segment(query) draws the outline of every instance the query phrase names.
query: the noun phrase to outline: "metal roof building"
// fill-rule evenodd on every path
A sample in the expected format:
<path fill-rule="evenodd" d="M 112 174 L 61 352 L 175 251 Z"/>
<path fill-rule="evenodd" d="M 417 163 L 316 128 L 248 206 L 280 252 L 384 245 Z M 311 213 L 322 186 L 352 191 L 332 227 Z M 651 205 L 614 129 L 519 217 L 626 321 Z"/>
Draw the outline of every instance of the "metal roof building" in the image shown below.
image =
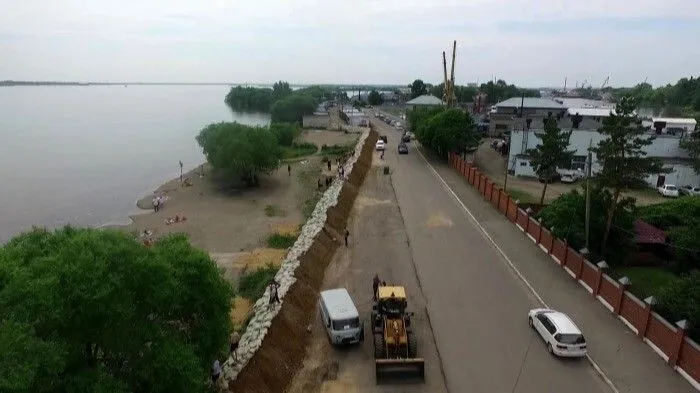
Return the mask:
<path fill-rule="evenodd" d="M 411 100 L 406 103 L 406 105 L 415 106 L 441 106 L 446 104 L 442 100 L 432 95 L 426 95 L 422 95 Z"/>

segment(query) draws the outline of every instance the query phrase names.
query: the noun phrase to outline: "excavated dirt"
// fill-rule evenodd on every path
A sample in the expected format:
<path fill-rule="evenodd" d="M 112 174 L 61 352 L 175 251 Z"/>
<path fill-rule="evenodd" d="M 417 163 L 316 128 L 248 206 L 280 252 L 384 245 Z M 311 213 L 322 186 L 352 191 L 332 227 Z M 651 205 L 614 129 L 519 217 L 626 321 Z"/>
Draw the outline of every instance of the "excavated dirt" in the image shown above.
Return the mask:
<path fill-rule="evenodd" d="M 378 137 L 377 131 L 372 130 L 365 142 L 360 156 L 340 193 L 337 205 L 329 210 L 325 228 L 319 234 L 310 248 L 300 259 L 300 265 L 295 272 L 296 281 L 285 296 L 281 311 L 274 320 L 260 348 L 234 381 L 230 382 L 228 387 L 230 392 L 261 393 L 279 393 L 285 391 L 293 377 L 303 365 L 306 350 L 309 340 L 309 327 L 315 314 L 315 307 L 326 269 L 342 240 L 340 234 L 344 233 L 347 220 L 360 187 L 371 165 L 374 146 Z"/>

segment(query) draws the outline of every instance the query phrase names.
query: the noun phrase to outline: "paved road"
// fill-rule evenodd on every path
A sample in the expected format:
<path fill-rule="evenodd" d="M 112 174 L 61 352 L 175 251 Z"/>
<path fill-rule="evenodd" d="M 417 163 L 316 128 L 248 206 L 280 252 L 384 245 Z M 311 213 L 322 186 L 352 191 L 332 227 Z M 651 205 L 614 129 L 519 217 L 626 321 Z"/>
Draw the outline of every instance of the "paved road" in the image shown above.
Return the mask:
<path fill-rule="evenodd" d="M 378 121 L 381 133 L 388 135 L 389 143 L 386 159 L 393 169 L 393 181 L 423 293 L 426 300 L 449 392 L 609 392 L 608 388 L 586 361 L 563 361 L 550 357 L 542 341 L 527 326 L 527 311 L 539 305 L 537 301 L 503 261 L 495 249 L 490 246 L 452 197 L 448 195 L 412 146 L 408 155 L 399 156 L 395 151 L 399 138 L 398 132 Z"/>
<path fill-rule="evenodd" d="M 362 319 L 368 323 L 372 305 L 371 284 L 374 274 L 378 274 L 385 281 L 405 286 L 409 299 L 409 310 L 415 312 L 414 324 L 418 339 L 419 355 L 425 359 L 426 377 L 424 382 L 412 380 L 377 384 L 375 378 L 372 336 L 368 334 L 366 341 L 361 346 L 343 349 L 330 347 L 326 333 L 319 319 L 314 320 L 311 340 L 304 369 L 292 384 L 289 393 L 308 393 L 313 392 L 334 393 L 416 393 L 420 392 L 447 393 L 437 349 L 427 315 L 426 305 L 416 275 L 407 236 L 391 182 L 391 177 L 383 174 L 377 153 L 374 154 L 375 166 L 369 171 L 354 205 L 348 225 L 350 233 L 350 247 L 341 246 L 325 273 L 323 289 L 346 287 L 355 301 Z M 337 361 L 337 373 L 333 378 L 324 377 L 325 369 Z"/>
<path fill-rule="evenodd" d="M 502 269 L 508 264 L 477 229 L 473 221 L 467 218 L 461 206 L 444 189 L 442 183 L 412 147 L 409 156 L 387 155 L 387 159 L 395 164 L 394 185 L 404 217 L 425 296 L 429 306 L 437 343 L 443 358 L 448 385 L 451 391 L 461 391 L 465 378 L 476 378 L 473 382 L 466 381 L 466 386 L 493 387 L 493 391 L 543 391 L 553 391 L 569 378 L 573 383 L 561 391 L 605 391 L 608 387 L 595 382 L 598 378 L 583 362 L 579 365 L 539 358 L 544 348 L 539 339 L 527 354 L 517 390 L 508 389 L 508 378 L 518 363 L 506 358 L 500 365 L 496 353 L 511 352 L 517 354 L 524 344 L 522 309 L 539 305 L 511 269 Z M 489 206 L 477 192 L 446 165 L 430 161 L 438 174 L 499 246 L 506 256 L 549 305 L 572 315 L 589 339 L 589 350 L 593 358 L 620 392 L 695 392 L 691 385 L 669 367 L 614 316 L 601 306 L 506 219 Z M 489 332 L 476 327 L 471 328 L 479 339 L 448 343 L 442 336 L 454 332 L 453 323 L 460 323 L 459 317 L 466 318 L 466 308 L 471 309 L 469 319 L 501 321 Z M 482 374 L 466 377 L 459 369 L 449 368 L 449 355 L 465 358 L 463 364 L 490 364 Z M 449 217 L 442 233 L 436 236 L 423 221 L 436 215 Z M 465 298 L 462 306 L 455 306 L 459 314 L 447 315 L 452 311 L 439 304 L 450 295 L 454 299 Z M 461 280 L 459 289 L 447 292 L 442 289 L 447 283 Z M 378 121 L 386 134 L 396 141 L 397 133 Z M 486 351 L 486 360 L 471 354 L 470 350 Z M 499 382 L 488 381 L 497 373 L 504 379 Z M 486 372 L 495 365 L 503 372 Z M 482 340 L 495 342 L 489 349 Z"/>

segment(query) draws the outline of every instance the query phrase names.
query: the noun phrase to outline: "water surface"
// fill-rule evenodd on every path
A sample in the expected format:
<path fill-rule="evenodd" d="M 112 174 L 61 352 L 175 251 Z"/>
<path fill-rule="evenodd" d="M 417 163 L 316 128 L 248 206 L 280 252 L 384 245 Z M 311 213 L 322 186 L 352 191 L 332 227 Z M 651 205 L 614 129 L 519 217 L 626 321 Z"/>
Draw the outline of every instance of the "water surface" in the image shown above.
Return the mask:
<path fill-rule="evenodd" d="M 233 120 L 248 124 L 263 125 L 269 122 L 268 115 L 231 113 L 223 102 L 228 86 L 98 86 L 76 87 L 39 86 L 35 87 L 0 87 L 0 245 L 14 235 L 35 225 L 53 228 L 69 223 L 84 226 L 91 226 L 128 221 L 128 215 L 136 212 L 135 201 L 162 183 L 179 175 L 179 160 L 183 162 L 185 171 L 195 168 L 205 160 L 194 138 L 202 127 L 212 122 Z"/>

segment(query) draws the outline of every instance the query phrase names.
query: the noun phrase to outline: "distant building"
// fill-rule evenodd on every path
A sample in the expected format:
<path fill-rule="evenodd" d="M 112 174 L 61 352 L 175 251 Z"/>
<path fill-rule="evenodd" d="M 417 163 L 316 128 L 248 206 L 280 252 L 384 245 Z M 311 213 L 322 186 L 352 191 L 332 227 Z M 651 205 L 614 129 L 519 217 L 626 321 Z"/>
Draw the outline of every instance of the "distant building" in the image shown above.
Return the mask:
<path fill-rule="evenodd" d="M 536 135 L 544 130 L 544 118 L 550 114 L 556 118 L 559 127 L 563 130 L 572 130 L 569 148 L 575 152 L 572 161 L 562 169 L 576 169 L 585 170 L 589 145 L 595 146 L 605 137 L 597 131 L 602 127 L 602 121 L 615 110 L 611 103 L 602 102 L 587 102 L 585 107 L 567 107 L 561 103 L 546 99 L 526 99 L 522 108 L 523 116 L 520 116 L 520 108 L 514 106 L 516 101 L 520 102 L 522 98 L 513 98 L 495 105 L 496 112 L 491 114 L 491 127 L 494 128 L 494 115 L 498 116 L 496 123 L 504 125 L 498 128 L 510 135 L 510 146 L 507 164 L 509 172 L 517 176 L 535 177 L 536 173 L 530 164 L 527 151 L 539 145 L 539 139 Z M 652 174 L 645 181 L 651 186 L 655 187 L 665 184 L 700 186 L 700 176 L 694 171 L 688 155 L 680 146 L 680 141 L 696 132 L 697 123 L 695 119 L 676 118 L 653 118 L 649 121 L 644 121 L 643 125 L 648 129 L 649 135 L 656 135 L 653 143 L 645 148 L 648 156 L 660 158 L 671 172 L 667 174 Z M 601 168 L 594 154 L 591 170 L 595 173 Z M 582 104 L 581 100 L 568 102 Z"/>
<path fill-rule="evenodd" d="M 351 106 L 346 106 L 342 108 L 341 114 L 341 118 L 349 125 L 355 127 L 369 127 L 369 116 L 363 112 Z"/>
<path fill-rule="evenodd" d="M 528 97 L 524 98 L 518 97 L 514 97 L 495 104 L 491 109 L 489 135 L 496 136 L 512 131 L 517 119 L 521 117 L 544 117 L 551 113 L 556 116 L 557 114 L 561 115 L 566 110 L 565 106 L 551 98 L 536 98 Z"/>
<path fill-rule="evenodd" d="M 427 95 L 422 95 L 411 100 L 405 104 L 412 109 L 419 107 L 426 107 L 443 106 L 446 104 L 442 100 L 432 95 L 425 94 Z"/>

